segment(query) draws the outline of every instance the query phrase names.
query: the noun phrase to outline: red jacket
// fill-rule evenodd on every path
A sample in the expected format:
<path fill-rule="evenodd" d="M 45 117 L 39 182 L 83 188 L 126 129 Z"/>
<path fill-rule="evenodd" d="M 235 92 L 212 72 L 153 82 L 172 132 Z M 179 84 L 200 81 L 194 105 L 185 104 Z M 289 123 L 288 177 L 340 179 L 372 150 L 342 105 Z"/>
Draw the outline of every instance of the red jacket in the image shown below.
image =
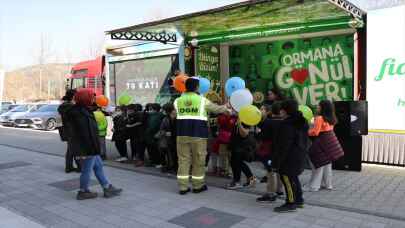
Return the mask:
<path fill-rule="evenodd" d="M 229 144 L 231 138 L 232 132 L 233 129 L 237 121 L 237 117 L 233 116 L 230 116 L 222 114 L 223 115 L 218 116 L 217 122 L 218 128 L 219 130 L 218 135 L 213 144 L 213 148 L 212 149 L 214 153 L 218 153 L 220 143 L 221 144 Z"/>

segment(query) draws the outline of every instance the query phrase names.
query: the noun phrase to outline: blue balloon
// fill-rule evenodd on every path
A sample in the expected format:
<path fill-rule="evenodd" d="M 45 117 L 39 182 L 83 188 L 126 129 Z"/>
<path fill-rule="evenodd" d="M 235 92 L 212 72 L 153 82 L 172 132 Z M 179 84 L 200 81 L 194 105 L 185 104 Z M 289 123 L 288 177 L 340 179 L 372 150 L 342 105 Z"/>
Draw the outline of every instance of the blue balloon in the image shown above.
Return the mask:
<path fill-rule="evenodd" d="M 239 77 L 230 77 L 232 78 L 228 79 L 225 85 L 225 91 L 227 96 L 230 97 L 231 97 L 232 93 L 240 89 L 245 89 L 246 85 L 245 86 L 245 81 Z"/>
<path fill-rule="evenodd" d="M 211 85 L 210 80 L 209 80 L 206 78 L 204 78 L 200 77 L 199 80 L 199 93 L 202 94 L 202 95 L 207 93 L 210 89 Z"/>

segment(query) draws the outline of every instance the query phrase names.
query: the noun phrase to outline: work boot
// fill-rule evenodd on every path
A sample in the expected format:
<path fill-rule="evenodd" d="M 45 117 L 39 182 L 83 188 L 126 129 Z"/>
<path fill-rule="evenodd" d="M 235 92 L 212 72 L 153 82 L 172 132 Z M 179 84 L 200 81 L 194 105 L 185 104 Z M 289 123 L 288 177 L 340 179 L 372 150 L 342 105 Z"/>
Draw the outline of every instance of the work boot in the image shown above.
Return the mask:
<path fill-rule="evenodd" d="M 84 200 L 97 198 L 98 195 L 99 194 L 88 191 L 79 191 L 77 194 L 77 200 Z"/>
<path fill-rule="evenodd" d="M 185 189 L 187 190 L 180 190 L 179 193 L 180 195 L 184 195 L 190 192 L 190 188 Z"/>
<path fill-rule="evenodd" d="M 122 189 L 116 188 L 110 184 L 108 188 L 104 188 L 104 196 L 105 198 L 109 198 L 120 195 L 122 191 Z"/>
<path fill-rule="evenodd" d="M 208 189 L 207 185 L 203 185 L 201 188 L 197 189 L 193 189 L 193 193 L 200 193 L 208 190 Z"/>

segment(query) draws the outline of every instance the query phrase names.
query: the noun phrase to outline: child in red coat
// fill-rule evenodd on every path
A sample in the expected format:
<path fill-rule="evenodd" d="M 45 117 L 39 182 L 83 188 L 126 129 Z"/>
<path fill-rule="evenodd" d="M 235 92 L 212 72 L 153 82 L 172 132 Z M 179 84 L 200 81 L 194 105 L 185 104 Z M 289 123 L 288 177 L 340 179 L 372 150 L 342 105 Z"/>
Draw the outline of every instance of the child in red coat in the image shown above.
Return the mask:
<path fill-rule="evenodd" d="M 230 141 L 233 127 L 234 127 L 237 120 L 238 119 L 234 116 L 223 114 L 218 116 L 217 120 L 218 132 L 217 138 L 214 140 L 212 151 L 218 155 L 218 160 L 214 159 L 212 161 L 217 164 L 213 164 L 214 169 L 217 168 L 217 174 L 220 176 L 229 177 L 230 173 L 229 171 L 230 169 L 229 161 L 230 159 L 230 152 L 228 148 L 228 145 Z"/>

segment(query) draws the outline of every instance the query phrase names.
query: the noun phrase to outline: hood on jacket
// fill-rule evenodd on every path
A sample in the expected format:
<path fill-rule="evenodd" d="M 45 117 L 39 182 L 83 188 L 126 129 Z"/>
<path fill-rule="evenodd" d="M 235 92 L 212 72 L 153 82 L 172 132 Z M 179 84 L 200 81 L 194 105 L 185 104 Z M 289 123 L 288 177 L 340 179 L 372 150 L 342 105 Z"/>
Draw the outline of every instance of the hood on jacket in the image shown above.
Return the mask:
<path fill-rule="evenodd" d="M 58 108 L 58 110 L 59 114 L 64 115 L 68 113 L 74 106 L 75 105 L 71 102 L 65 102 L 61 104 Z"/>

